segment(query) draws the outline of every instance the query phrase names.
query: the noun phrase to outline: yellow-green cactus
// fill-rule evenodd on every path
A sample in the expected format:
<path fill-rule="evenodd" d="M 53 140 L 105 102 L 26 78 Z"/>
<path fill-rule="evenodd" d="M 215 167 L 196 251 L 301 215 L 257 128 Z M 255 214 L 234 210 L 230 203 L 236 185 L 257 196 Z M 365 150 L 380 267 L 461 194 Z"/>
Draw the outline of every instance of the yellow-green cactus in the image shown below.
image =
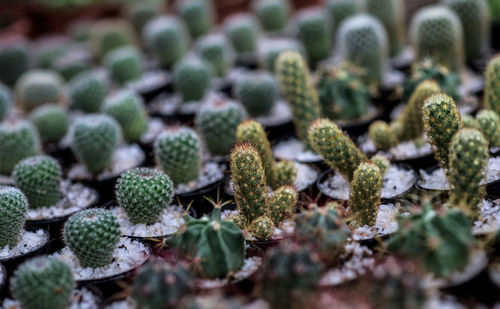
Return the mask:
<path fill-rule="evenodd" d="M 498 146 L 500 142 L 500 118 L 494 111 L 488 110 L 481 110 L 476 116 L 475 125 L 482 133 L 488 142 L 491 147 Z"/>
<path fill-rule="evenodd" d="M 382 150 L 387 150 L 397 145 L 398 144 L 398 140 L 395 134 L 387 122 L 379 120 L 372 123 L 369 128 L 369 134 L 370 138 L 373 142 L 376 148 Z"/>
<path fill-rule="evenodd" d="M 269 200 L 269 212 L 274 224 L 277 226 L 287 218 L 294 209 L 292 209 L 296 204 L 298 200 L 298 195 L 296 191 L 293 187 L 289 186 L 283 186 L 276 190 Z"/>
<path fill-rule="evenodd" d="M 500 80 L 500 55 L 491 59 L 487 67 L 485 74 L 485 82 L 484 103 L 485 107 L 491 109 L 500 115 L 500 87 L 498 87 Z"/>
<path fill-rule="evenodd" d="M 376 164 L 369 162 L 364 162 L 355 170 L 353 179 L 351 185 L 348 204 L 349 206 L 349 211 L 353 218 L 354 226 L 362 226 L 366 225 L 373 226 L 376 222 L 378 211 L 380 204 L 380 199 L 382 187 L 382 181 L 383 177 L 380 170 Z"/>

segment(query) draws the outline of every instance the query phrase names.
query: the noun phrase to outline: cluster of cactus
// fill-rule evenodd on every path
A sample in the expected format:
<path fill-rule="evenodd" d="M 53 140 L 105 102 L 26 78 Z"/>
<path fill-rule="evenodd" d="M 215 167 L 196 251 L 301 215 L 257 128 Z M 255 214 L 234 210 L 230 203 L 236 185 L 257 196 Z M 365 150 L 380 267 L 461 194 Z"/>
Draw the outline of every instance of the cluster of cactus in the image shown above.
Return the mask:
<path fill-rule="evenodd" d="M 291 6 L 288 0 L 258 0 L 253 2 L 253 6 L 252 9 L 254 13 L 259 19 L 261 25 L 263 29 L 267 32 L 273 33 L 282 31 L 286 28 L 291 10 Z"/>
<path fill-rule="evenodd" d="M 17 245 L 26 221 L 26 215 L 28 208 L 28 201 L 25 195 L 17 188 L 6 186 L 0 186 L 0 249 L 9 246 L 11 249 Z"/>
<path fill-rule="evenodd" d="M 106 67 L 110 73 L 111 77 L 120 84 L 124 85 L 130 82 L 137 80 L 142 76 L 143 70 L 143 63 L 142 56 L 136 48 L 128 46 L 117 48 L 108 53 L 105 58 L 104 61 Z"/>
<path fill-rule="evenodd" d="M 268 72 L 260 71 L 253 73 L 246 73 L 237 79 L 235 90 L 236 95 L 245 108 L 248 113 L 251 117 L 257 117 L 270 114 L 279 97 L 279 87 L 277 82 L 273 75 Z"/>
<path fill-rule="evenodd" d="M 224 30 L 226 35 L 230 41 L 236 53 L 241 57 L 245 57 L 256 53 L 258 44 L 259 28 L 258 23 L 254 16 L 250 14 L 241 13 L 233 16 L 227 19 L 224 26 Z"/>
<path fill-rule="evenodd" d="M 16 93 L 16 103 L 19 108 L 25 112 L 29 112 L 41 105 L 49 103 L 55 104 L 60 103 L 63 99 L 63 82 L 61 77 L 55 72 L 44 70 L 32 70 L 34 71 L 29 71 L 22 75 L 17 82 L 15 87 Z"/>
<path fill-rule="evenodd" d="M 108 86 L 106 82 L 95 73 L 91 72 L 85 72 L 75 77 L 69 82 L 68 86 L 69 98 L 71 103 L 71 107 L 78 110 L 88 113 L 96 113 L 100 111 L 105 100 Z"/>
<path fill-rule="evenodd" d="M 18 121 L 5 121 L 0 124 L 0 174 L 5 175 L 10 175 L 15 165 L 20 161 L 25 158 L 39 154 L 41 148 L 39 138 L 35 128 L 29 122 L 20 120 Z"/>
<path fill-rule="evenodd" d="M 297 14 L 296 19 L 298 36 L 304 47 L 309 61 L 310 63 L 315 64 L 329 57 L 331 53 L 333 42 L 331 30 L 332 29 L 330 15 L 322 7 L 312 7 L 314 8 L 305 9 Z"/>
<path fill-rule="evenodd" d="M 8 115 L 10 111 L 12 104 L 12 99 L 11 94 L 8 88 L 1 84 L 0 85 L 0 122 L 4 120 Z"/>
<path fill-rule="evenodd" d="M 500 145 L 500 116 L 491 110 L 482 110 L 478 112 L 472 126 L 467 126 L 464 119 L 464 126 L 469 127 L 476 128 L 481 131 L 481 132 L 486 139 L 490 146 L 490 147 L 494 147 Z"/>
<path fill-rule="evenodd" d="M 31 122 L 33 123 L 37 130 L 42 143 L 58 143 L 67 133 L 69 125 L 69 119 L 65 108 L 59 105 L 54 105 L 50 104 L 48 105 L 43 105 L 35 109 L 30 115 Z"/>
<path fill-rule="evenodd" d="M 135 45 L 136 40 L 133 27 L 127 20 L 119 19 L 104 19 L 92 24 L 92 28 L 89 39 L 93 52 L 99 59 L 103 59 L 109 52 L 117 48 L 126 46 Z"/>
<path fill-rule="evenodd" d="M 174 80 L 177 91 L 181 94 L 183 102 L 189 103 L 203 100 L 209 89 L 211 84 L 212 72 L 210 65 L 203 60 L 196 57 L 188 56 L 176 64 L 174 70 Z"/>
<path fill-rule="evenodd" d="M 64 241 L 74 254 L 83 268 L 98 268 L 108 265 L 112 260 L 114 251 L 118 244 L 121 235 L 120 226 L 117 218 L 108 210 L 95 208 L 84 210 L 72 215 L 64 225 Z"/>
<path fill-rule="evenodd" d="M 367 225 L 371 226 L 375 225 L 380 204 L 380 197 L 381 195 L 383 174 L 377 165 L 372 162 L 362 162 L 354 172 L 350 187 L 349 200 L 349 211 L 353 218 L 352 224 L 355 226 L 362 226 Z"/>
<path fill-rule="evenodd" d="M 488 64 L 485 74 L 484 106 L 492 110 L 500 116 L 500 91 L 497 86 L 500 79 L 500 56 L 496 56 L 492 58 Z"/>
<path fill-rule="evenodd" d="M 179 2 L 177 9 L 178 13 L 183 19 L 190 33 L 193 38 L 197 38 L 211 31 L 215 21 L 215 14 L 212 2 L 211 0 L 187 0 Z"/>
<path fill-rule="evenodd" d="M 356 14 L 358 10 L 358 5 L 357 1 L 345 0 L 327 0 L 325 5 L 329 12 L 331 17 L 332 23 L 332 34 L 335 35 L 337 30 L 344 20 Z"/>
<path fill-rule="evenodd" d="M 0 43 L 0 66 L 2 69 L 0 72 L 0 81 L 9 86 L 14 86 L 20 76 L 30 68 L 30 60 L 29 49 L 27 41 L 24 39 L 18 38 L 20 39 L 2 40 Z"/>
<path fill-rule="evenodd" d="M 296 52 L 300 54 L 305 58 L 306 54 L 305 49 L 301 42 L 295 39 L 291 38 L 274 38 L 267 40 L 263 40 L 259 47 L 258 58 L 260 65 L 260 67 L 270 72 L 276 72 L 277 68 L 276 64 L 277 60 L 282 53 L 287 52 Z"/>
<path fill-rule="evenodd" d="M 233 62 L 233 55 L 232 48 L 230 44 L 225 36 L 221 34 L 210 34 L 199 39 L 198 45 L 198 50 L 201 58 L 211 65 L 213 70 L 217 76 L 222 77 L 226 75 Z"/>

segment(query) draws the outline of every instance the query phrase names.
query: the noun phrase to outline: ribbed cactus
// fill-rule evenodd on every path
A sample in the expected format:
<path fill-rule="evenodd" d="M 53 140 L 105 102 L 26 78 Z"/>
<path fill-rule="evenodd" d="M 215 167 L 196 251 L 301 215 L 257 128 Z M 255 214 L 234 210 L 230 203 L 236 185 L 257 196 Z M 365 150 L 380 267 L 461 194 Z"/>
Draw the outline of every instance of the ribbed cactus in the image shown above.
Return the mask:
<path fill-rule="evenodd" d="M 215 12 L 213 7 L 212 0 L 185 0 L 179 2 L 177 9 L 178 14 L 182 17 L 187 26 L 192 38 L 197 38 L 207 33 L 209 33 L 214 25 L 215 19 Z"/>
<path fill-rule="evenodd" d="M 83 72 L 70 80 L 68 87 L 69 96 L 72 108 L 88 113 L 96 113 L 100 111 L 106 97 L 108 86 L 106 82 L 96 74 L 92 72 Z"/>
<path fill-rule="evenodd" d="M 154 152 L 156 163 L 161 169 L 167 173 L 175 185 L 187 183 L 198 178 L 201 166 L 201 142 L 196 132 L 188 127 L 178 127 L 174 128 L 170 128 L 161 133 L 157 138 L 154 145 Z"/>
<path fill-rule="evenodd" d="M 18 242 L 26 220 L 26 216 L 28 205 L 27 197 L 17 188 L 6 186 L 0 186 L 0 248 L 4 248 L 6 245 L 12 248 L 16 246 Z"/>
<path fill-rule="evenodd" d="M 484 106 L 492 110 L 500 116 L 500 89 L 498 85 L 500 81 L 500 55 L 492 58 L 488 64 L 485 74 Z"/>
<path fill-rule="evenodd" d="M 324 60 L 330 56 L 332 50 L 333 40 L 331 21 L 329 13 L 320 7 L 314 7 L 312 8 L 305 9 L 297 13 L 296 18 L 298 36 L 305 48 L 308 60 L 313 64 L 316 64 L 321 61 Z"/>
<path fill-rule="evenodd" d="M 3 70 L 0 70 L 0 81 L 11 87 L 14 86 L 20 76 L 29 69 L 30 63 L 29 47 L 27 41 L 24 39 L 14 39 L 12 40 L 4 40 L 0 41 L 0 66 Z"/>
<path fill-rule="evenodd" d="M 259 52 L 258 56 L 259 64 L 261 68 L 273 73 L 277 72 L 276 69 L 277 60 L 282 53 L 287 52 L 295 52 L 299 53 L 304 57 L 306 57 L 306 52 L 304 47 L 302 43 L 296 39 L 290 38 L 274 38 L 266 40 L 262 40 L 259 46 Z"/>
<path fill-rule="evenodd" d="M 10 280 L 10 287 L 12 295 L 22 304 L 22 308 L 29 309 L 64 309 L 69 305 L 73 295 L 73 291 L 76 286 L 71 268 L 62 261 L 55 258 L 42 256 L 30 259 L 19 266 L 14 273 L 14 277 Z"/>
<path fill-rule="evenodd" d="M 240 56 L 245 56 L 254 54 L 257 50 L 259 33 L 259 28 L 256 20 L 254 16 L 250 14 L 238 14 L 228 18 L 225 22 L 224 27 L 225 34 L 229 39 L 236 53 Z"/>
<path fill-rule="evenodd" d="M 37 108 L 31 113 L 30 117 L 31 121 L 37 129 L 41 142 L 46 143 L 58 143 L 66 134 L 68 130 L 69 125 L 69 121 L 67 113 L 65 108 L 59 105 L 44 105 Z"/>
<path fill-rule="evenodd" d="M 348 202 L 350 214 L 353 216 L 353 226 L 362 226 L 367 225 L 371 226 L 375 225 L 380 204 L 380 197 L 381 195 L 383 175 L 377 165 L 370 162 L 362 162 L 355 171 L 352 179 Z"/>
<path fill-rule="evenodd" d="M 210 34 L 202 37 L 197 44 L 198 51 L 201 58 L 211 65 L 213 70 L 217 76 L 224 77 L 233 64 L 233 53 L 231 45 L 223 34 L 218 33 L 214 34 Z"/>
<path fill-rule="evenodd" d="M 309 141 L 316 152 L 322 156 L 327 164 L 342 175 L 346 180 L 351 181 L 355 171 L 361 163 L 367 161 L 368 159 L 356 146 L 352 140 L 332 121 L 325 119 L 319 119 L 312 123 L 309 129 Z"/>
<path fill-rule="evenodd" d="M 53 158 L 43 155 L 29 157 L 19 162 L 14 169 L 12 175 L 16 185 L 26 196 L 28 200 L 30 208 L 36 208 L 49 207 L 55 205 L 61 200 L 62 196 L 61 188 L 62 170 L 60 164 Z"/>
<path fill-rule="evenodd" d="M 266 215 L 256 218 L 248 227 L 248 231 L 251 235 L 260 240 L 266 240 L 270 239 L 273 233 L 274 233 L 275 225 L 270 217 Z"/>
<path fill-rule="evenodd" d="M 173 194 L 173 185 L 169 177 L 161 171 L 149 168 L 134 168 L 123 173 L 120 177 L 117 182 L 115 191 L 117 200 L 119 204 L 126 212 L 130 221 L 135 224 L 139 223 L 150 224 L 157 222 L 163 210 L 170 204 Z"/>
<path fill-rule="evenodd" d="M 251 117 L 257 117 L 270 114 L 279 97 L 279 86 L 276 80 L 272 74 L 264 71 L 257 72 L 249 72 L 244 74 L 236 80 L 236 84 L 235 91 L 236 95 L 243 105 Z"/>
<path fill-rule="evenodd" d="M 379 84 L 383 81 L 383 77 L 389 51 L 387 34 L 382 24 L 376 19 L 368 15 L 360 14 L 349 18 L 343 22 L 339 30 L 337 38 L 337 45 L 340 49 L 339 51 L 343 60 L 354 64 L 365 70 L 363 78 L 366 83 L 373 84 Z"/>
<path fill-rule="evenodd" d="M 137 42 L 134 34 L 134 30 L 131 24 L 126 20 L 116 18 L 118 19 L 103 19 L 93 23 L 91 27 L 90 38 L 89 38 L 91 47 L 97 58 L 102 59 L 106 56 L 108 52 L 120 47 L 133 45 Z"/>
<path fill-rule="evenodd" d="M 5 175 L 10 175 L 15 165 L 20 161 L 25 158 L 36 155 L 40 152 L 40 143 L 38 135 L 34 127 L 27 121 L 7 121 L 0 123 L 0 174 Z"/>
<path fill-rule="evenodd" d="M 494 111 L 490 110 L 481 110 L 477 115 L 474 123 L 481 132 L 486 139 L 490 146 L 490 147 L 494 147 L 500 145 L 500 118 Z"/>
<path fill-rule="evenodd" d="M 137 80 L 142 76 L 143 70 L 143 63 L 142 57 L 138 50 L 132 47 L 126 46 L 124 47 L 117 48 L 109 52 L 104 59 L 104 62 L 106 67 L 110 73 L 111 77 L 117 82 L 122 85 L 126 84 L 129 82 Z"/>
<path fill-rule="evenodd" d="M 8 88 L 1 84 L 0 85 L 0 122 L 4 120 L 8 115 L 12 106 L 12 97 L 10 92 Z"/>
<path fill-rule="evenodd" d="M 395 134 L 387 122 L 379 120 L 372 123 L 369 127 L 369 134 L 370 138 L 373 142 L 376 148 L 382 150 L 388 150 L 398 144 L 398 140 Z"/>
<path fill-rule="evenodd" d="M 284 30 L 287 26 L 290 13 L 291 7 L 289 0 L 254 0 L 252 4 L 252 8 L 255 15 L 258 17 L 263 29 L 268 32 L 275 32 Z"/>
<path fill-rule="evenodd" d="M 81 266 L 85 268 L 96 268 L 105 266 L 112 262 L 113 253 L 117 246 L 121 235 L 120 226 L 118 220 L 109 210 L 101 209 L 87 209 L 72 215 L 64 225 L 64 240 L 66 244 L 76 256 Z"/>
<path fill-rule="evenodd" d="M 357 1 L 347 0 L 327 0 L 325 4 L 331 16 L 332 21 L 333 21 L 332 25 L 333 29 L 332 33 L 335 34 L 342 22 L 346 19 L 356 14 L 358 10 L 358 5 Z"/>
<path fill-rule="evenodd" d="M 204 103 L 197 114 L 195 122 L 206 147 L 212 155 L 228 155 L 236 142 L 236 130 L 238 126 L 245 118 L 245 112 L 243 108 L 235 102 L 230 100 L 219 98 L 217 98 Z"/>
<path fill-rule="evenodd" d="M 44 70 L 36 70 L 32 71 L 29 71 L 22 75 L 17 82 L 15 87 L 16 93 L 16 103 L 19 108 L 25 112 L 29 112 L 35 108 L 44 104 L 51 103 L 55 104 L 60 103 L 63 99 L 63 82 L 61 77 L 55 72 Z"/>
<path fill-rule="evenodd" d="M 203 100 L 210 87 L 212 75 L 211 67 L 204 61 L 196 57 L 188 56 L 176 64 L 174 70 L 174 80 L 177 91 L 180 93 L 184 102 L 194 102 Z"/>
<path fill-rule="evenodd" d="M 444 94 L 436 94 L 428 98 L 425 102 L 422 110 L 424 126 L 427 137 L 433 149 L 434 154 L 437 161 L 440 166 L 445 169 L 448 167 L 449 147 L 453 136 L 457 131 L 463 127 L 462 121 L 456 105 L 452 98 Z"/>
<path fill-rule="evenodd" d="M 294 208 L 297 203 L 298 199 L 298 195 L 295 189 L 291 186 L 286 186 L 286 185 L 277 189 L 269 199 L 268 204 L 269 214 L 275 226 L 279 226 L 279 224 L 289 217 L 291 213 L 295 210 Z"/>
<path fill-rule="evenodd" d="M 422 9 L 415 15 L 411 23 L 410 36 L 415 50 L 417 61 L 429 57 L 435 62 L 441 64 L 453 71 L 457 72 L 462 68 L 464 59 L 463 34 L 462 26 L 460 21 L 456 14 L 448 8 L 439 6 L 430 6 Z"/>
<path fill-rule="evenodd" d="M 120 124 L 124 139 L 129 142 L 138 142 L 147 130 L 149 117 L 145 108 L 142 98 L 134 92 L 130 90 L 123 90 L 109 97 L 106 101 L 104 107 L 104 113 L 112 117 Z"/>
<path fill-rule="evenodd" d="M 293 121 L 298 138 L 305 144 L 308 145 L 307 132 L 309 126 L 311 122 L 317 119 L 321 116 L 321 110 L 317 94 L 307 65 L 303 57 L 298 52 L 284 52 L 279 57 L 276 64 L 276 69 L 284 96 L 291 108 L 293 113 Z"/>
<path fill-rule="evenodd" d="M 90 114 L 77 119 L 74 124 L 71 137 L 71 147 L 76 156 L 86 167 L 89 172 L 96 174 L 102 172 L 111 165 L 114 152 L 121 140 L 121 133 L 119 124 L 114 119 L 109 116 L 100 114 Z"/>

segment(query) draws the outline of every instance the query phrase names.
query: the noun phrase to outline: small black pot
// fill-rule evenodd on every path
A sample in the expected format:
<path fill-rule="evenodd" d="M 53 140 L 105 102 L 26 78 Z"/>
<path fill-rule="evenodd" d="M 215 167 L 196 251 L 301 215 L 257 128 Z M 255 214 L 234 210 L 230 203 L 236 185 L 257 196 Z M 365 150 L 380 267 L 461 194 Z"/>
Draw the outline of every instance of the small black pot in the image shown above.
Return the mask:
<path fill-rule="evenodd" d="M 224 192 L 223 186 L 226 180 L 226 177 L 224 177 L 217 181 L 202 188 L 186 193 L 178 194 L 174 197 L 174 201 L 178 201 L 183 207 L 187 207 L 187 205 L 191 204 L 191 208 L 193 208 L 198 218 L 204 215 L 209 213 L 213 210 L 213 206 L 206 198 L 211 198 L 215 201 L 217 200 L 217 196 Z"/>
<path fill-rule="evenodd" d="M 500 52 L 500 22 L 492 22 L 491 25 L 491 32 L 490 30 L 491 38 L 491 47 L 493 48 L 494 52 Z"/>
<path fill-rule="evenodd" d="M 7 282 L 8 278 L 7 277 L 7 273 L 5 268 L 0 262 L 0 274 L 2 274 L 3 278 L 4 279 L 0 281 L 0 300 L 4 299 L 7 295 Z"/>
<path fill-rule="evenodd" d="M 236 67 L 244 68 L 250 70 L 254 70 L 258 69 L 259 65 L 256 54 L 251 56 L 241 57 L 239 57 L 237 58 L 235 64 Z"/>
<path fill-rule="evenodd" d="M 371 123 L 377 119 L 381 118 L 384 114 L 384 108 L 379 106 L 377 109 L 371 110 L 369 114 L 359 119 L 352 120 L 346 121 L 340 120 L 342 121 L 335 121 L 338 123 L 342 130 L 346 131 L 349 136 L 354 139 L 358 137 L 367 132 L 369 127 Z"/>
<path fill-rule="evenodd" d="M 164 93 L 173 91 L 173 80 L 172 76 L 161 71 L 160 73 L 156 72 L 149 72 L 145 73 L 142 79 L 137 82 L 131 84 L 129 87 L 134 90 L 142 97 L 145 102 L 149 102 L 161 94 Z M 153 78 L 153 74 L 157 74 L 162 77 Z M 153 80 L 150 81 L 146 80 L 149 78 Z"/>
<path fill-rule="evenodd" d="M 57 160 L 63 168 L 65 168 L 69 167 L 77 162 L 77 160 L 69 146 L 63 147 L 56 145 L 51 144 L 53 145 L 47 145 L 45 148 L 45 152 L 49 155 Z"/>

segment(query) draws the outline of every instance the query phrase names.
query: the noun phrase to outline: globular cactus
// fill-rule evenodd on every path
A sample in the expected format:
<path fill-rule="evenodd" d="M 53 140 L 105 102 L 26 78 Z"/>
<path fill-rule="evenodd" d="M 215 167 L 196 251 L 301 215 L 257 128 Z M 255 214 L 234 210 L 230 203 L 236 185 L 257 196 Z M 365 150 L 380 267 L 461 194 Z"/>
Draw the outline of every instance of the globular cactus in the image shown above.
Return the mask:
<path fill-rule="evenodd" d="M 362 162 L 356 170 L 355 170 L 351 184 L 348 203 L 350 215 L 353 215 L 353 226 L 362 226 L 367 225 L 371 226 L 375 225 L 380 204 L 380 199 L 383 181 L 383 175 L 377 165 L 371 162 Z"/>
<path fill-rule="evenodd" d="M 435 62 L 443 65 L 453 71 L 457 72 L 462 68 L 464 59 L 463 34 L 462 26 L 460 21 L 456 14 L 448 8 L 440 6 L 429 6 L 419 10 L 412 20 L 410 28 L 410 35 L 415 51 L 417 60 L 421 60 L 425 58 L 430 57 Z"/>
<path fill-rule="evenodd" d="M 92 24 L 89 41 L 94 54 L 98 59 L 102 59 L 111 51 L 117 48 L 134 45 L 136 44 L 136 40 L 133 27 L 127 20 L 116 18 L 118 19 L 103 19 Z"/>
<path fill-rule="evenodd" d="M 355 171 L 362 162 L 368 161 L 368 159 L 347 135 L 343 133 L 341 129 L 332 121 L 325 119 L 318 119 L 312 123 L 309 129 L 309 141 L 316 152 L 322 156 L 327 164 L 342 175 L 346 180 L 351 181 Z"/>
<path fill-rule="evenodd" d="M 270 114 L 276 103 L 279 97 L 279 86 L 276 80 L 272 74 L 264 71 L 260 71 L 258 72 L 249 72 L 244 74 L 236 80 L 235 93 L 251 117 L 255 117 L 264 116 Z"/>
<path fill-rule="evenodd" d="M 224 30 L 238 56 L 243 57 L 256 53 L 258 44 L 259 28 L 256 20 L 254 16 L 250 14 L 240 14 L 228 18 L 224 24 Z"/>
<path fill-rule="evenodd" d="M 127 46 L 123 47 L 117 48 L 108 53 L 104 59 L 105 66 L 110 73 L 111 77 L 117 82 L 122 85 L 124 85 L 130 82 L 137 80 L 142 76 L 143 72 L 143 63 L 142 57 L 138 50 L 132 47 Z"/>
<path fill-rule="evenodd" d="M 306 57 L 306 52 L 304 47 L 302 43 L 296 39 L 290 38 L 271 38 L 273 39 L 262 40 L 259 46 L 258 58 L 260 67 L 272 73 L 276 73 L 276 64 L 277 60 L 282 53 L 287 52 L 296 52 L 300 54 L 304 57 Z"/>
<path fill-rule="evenodd" d="M 279 226 L 281 222 L 285 221 L 295 209 L 294 208 L 297 203 L 298 199 L 298 195 L 295 189 L 291 186 L 284 185 L 277 189 L 273 194 L 268 200 L 269 215 L 273 222 L 275 226 Z"/>
<path fill-rule="evenodd" d="M 282 31 L 286 28 L 291 10 L 291 6 L 289 0 L 255 0 L 252 4 L 252 9 L 254 13 L 259 19 L 261 25 L 263 29 L 267 32 L 277 32 Z"/>
<path fill-rule="evenodd" d="M 27 197 L 17 188 L 6 186 L 0 186 L 0 248 L 3 248 L 7 246 L 14 249 L 18 242 L 25 224 L 28 205 Z"/>
<path fill-rule="evenodd" d="M 190 102 L 195 102 L 203 100 L 210 87 L 212 76 L 212 71 L 210 66 L 204 61 L 196 57 L 192 57 L 188 56 L 176 64 L 174 70 L 174 81 L 177 91 L 181 94 L 183 102 L 189 103 Z"/>
<path fill-rule="evenodd" d="M 96 74 L 92 72 L 84 72 L 74 77 L 69 83 L 68 88 L 69 96 L 72 108 L 88 113 L 96 113 L 100 111 L 104 102 L 108 90 L 108 86 L 106 82 Z"/>
<path fill-rule="evenodd" d="M 120 226 L 118 220 L 109 210 L 101 209 L 87 209 L 72 215 L 64 225 L 64 241 L 78 259 L 80 265 L 84 268 L 97 268 L 105 266 L 112 262 L 113 253 L 117 246 L 121 235 Z"/>
<path fill-rule="evenodd" d="M 44 70 L 36 70 L 32 71 L 29 71 L 22 75 L 17 82 L 15 87 L 16 93 L 16 103 L 19 108 L 25 112 L 29 112 L 41 105 L 49 103 L 54 103 L 52 104 L 60 103 L 63 99 L 63 82 L 61 77 L 55 72 Z"/>
<path fill-rule="evenodd" d="M 376 154 L 369 159 L 378 166 L 383 176 L 384 175 L 388 172 L 388 171 L 390 167 L 391 163 L 389 159 L 385 156 L 381 154 Z"/>
<path fill-rule="evenodd" d="M 30 46 L 33 51 L 32 53 L 33 62 L 35 66 L 43 69 L 47 69 L 52 68 L 55 62 L 61 57 L 70 49 L 73 47 L 72 42 L 66 37 L 59 35 L 49 35 L 44 37 L 43 37 L 34 42 L 32 46 Z"/>
<path fill-rule="evenodd" d="M 146 24 L 150 21 L 155 18 L 164 11 L 165 7 L 164 3 L 162 1 L 152 0 L 144 1 L 137 2 L 127 3 L 125 10 L 125 14 L 132 24 L 137 34 L 141 34 Z"/>
<path fill-rule="evenodd" d="M 88 70 L 92 67 L 92 56 L 89 50 L 81 47 L 73 47 L 69 49 L 62 55 L 55 60 L 51 67 L 55 71 L 61 75 L 65 81 L 68 81 L 79 74 Z"/>
<path fill-rule="evenodd" d="M 104 107 L 104 113 L 112 117 L 120 124 L 124 139 L 129 142 L 135 142 L 139 141 L 148 128 L 148 122 L 149 118 L 142 99 L 138 94 L 130 90 L 122 90 L 107 98 Z"/>
<path fill-rule="evenodd" d="M 481 132 L 486 139 L 490 146 L 490 147 L 494 147 L 500 145 L 500 118 L 494 111 L 490 110 L 481 110 L 476 116 L 475 122 L 473 127 L 477 127 Z M 465 126 L 465 120 L 464 123 Z"/>
<path fill-rule="evenodd" d="M 308 128 L 311 122 L 317 119 L 321 116 L 321 109 L 316 91 L 309 73 L 309 69 L 303 57 L 298 52 L 284 52 L 279 57 L 276 64 L 276 69 L 284 96 L 288 103 L 292 108 L 294 126 L 298 137 L 305 145 L 309 145 L 307 134 Z"/>
<path fill-rule="evenodd" d="M 66 134 L 68 130 L 69 125 L 69 121 L 67 113 L 65 108 L 59 105 L 53 105 L 43 105 L 35 109 L 30 115 L 30 119 L 37 129 L 40 139 L 42 143 L 58 143 Z"/>
<path fill-rule="evenodd" d="M 248 228 L 248 231 L 251 235 L 260 240 L 269 240 L 273 234 L 274 233 L 275 225 L 270 217 L 266 215 L 262 215 L 264 216 L 259 217 L 252 221 L 252 222 Z"/>
<path fill-rule="evenodd" d="M 217 33 L 218 34 L 211 34 L 204 36 L 198 41 L 197 46 L 200 57 L 204 60 L 211 65 L 213 70 L 218 77 L 224 77 L 233 64 L 233 53 L 232 48 L 230 44 L 225 36 Z"/>
<path fill-rule="evenodd" d="M 478 125 L 474 116 L 467 114 L 463 115 L 461 115 L 464 128 L 478 128 Z M 481 130 L 483 134 L 484 135 L 490 133 L 488 132 L 493 132 L 488 128 L 483 128 Z M 485 125 L 489 125 L 488 121 L 493 120 L 489 117 L 486 117 L 484 120 Z M 484 129 L 484 133 L 483 131 Z"/>
<path fill-rule="evenodd" d="M 0 85 L 0 122 L 2 122 L 8 115 L 12 106 L 12 97 L 10 92 L 8 88 L 1 84 Z"/>
<path fill-rule="evenodd" d="M 289 186 L 293 186 L 297 177 L 297 169 L 295 165 L 292 161 L 286 160 L 282 160 L 274 165 L 273 172 L 273 179 L 272 188 L 278 188 L 282 186 L 288 185 Z"/>
<path fill-rule="evenodd" d="M 354 64 L 358 66 L 365 71 L 363 79 L 367 84 L 379 84 L 383 82 L 383 77 L 389 51 L 387 33 L 383 26 L 378 20 L 371 16 L 362 14 L 358 14 L 345 20 L 340 27 L 337 38 L 337 45 L 341 56 L 343 60 Z"/>
<path fill-rule="evenodd" d="M 449 147 L 453 136 L 457 131 L 463 127 L 462 121 L 456 105 L 452 98 L 444 94 L 436 94 L 428 98 L 425 102 L 422 110 L 423 112 L 423 119 L 425 131 L 427 135 L 428 140 L 432 147 L 436 159 L 439 165 L 445 169 L 448 167 Z"/>
<path fill-rule="evenodd" d="M 192 38 L 197 38 L 205 34 L 210 32 L 215 22 L 215 12 L 213 7 L 212 0 L 184 0 L 179 3 L 177 7 L 177 12 L 183 19 L 186 24 L 188 29 L 190 33 Z"/>
<path fill-rule="evenodd" d="M 0 174 L 5 175 L 10 175 L 15 165 L 23 159 L 38 154 L 41 148 L 39 138 L 35 128 L 27 121 L 5 121 L 0 124 Z"/>
<path fill-rule="evenodd" d="M 70 267 L 62 261 L 55 258 L 41 256 L 30 259 L 19 266 L 14 273 L 14 275 L 10 282 L 10 287 L 12 295 L 22 304 L 22 308 L 29 309 L 64 309 L 69 305 L 73 295 L 73 291 L 76 286 L 72 271 Z"/>
<path fill-rule="evenodd" d="M 175 185 L 187 183 L 198 178 L 201 167 L 201 143 L 199 137 L 195 131 L 187 127 L 177 127 L 175 128 L 170 128 L 161 133 L 157 138 L 154 145 L 154 152 L 156 163 L 161 169 L 167 173 Z"/>
<path fill-rule="evenodd" d="M 14 169 L 12 175 L 16 185 L 26 196 L 28 200 L 30 208 L 36 209 L 37 208 L 50 207 L 56 205 L 62 198 L 61 186 L 62 174 L 62 169 L 59 163 L 54 159 L 48 156 L 42 155 L 27 158 L 19 162 Z"/>
<path fill-rule="evenodd" d="M 388 150 L 394 147 L 398 144 L 398 140 L 396 135 L 391 128 L 387 122 L 380 120 L 378 120 L 369 125 L 369 135 L 376 148 L 380 150 Z"/>
<path fill-rule="evenodd" d="M 235 102 L 233 101 L 220 98 L 217 98 L 204 103 L 197 114 L 195 122 L 206 147 L 212 155 L 221 156 L 228 155 L 235 144 L 236 140 L 236 131 L 238 126 L 245 118 L 245 112 L 243 108 Z"/>
<path fill-rule="evenodd" d="M 30 65 L 30 59 L 28 42 L 24 39 L 14 39 L 12 40 L 4 40 L 0 41 L 0 66 L 2 69 L 0 72 L 0 81 L 11 87 L 15 85 L 19 77 L 29 69 Z"/>
<path fill-rule="evenodd" d="M 305 48 L 307 57 L 311 64 L 316 64 L 321 61 L 327 59 L 331 54 L 333 42 L 332 41 L 333 35 L 331 32 L 331 24 L 330 15 L 322 7 L 315 7 L 311 8 L 305 9 L 297 13 L 296 18 L 296 25 L 299 38 Z"/>
<path fill-rule="evenodd" d="M 498 86 L 500 79 L 500 55 L 492 58 L 488 64 L 485 74 L 484 106 L 492 110 L 500 116 L 500 90 Z"/>
<path fill-rule="evenodd" d="M 329 12 L 332 20 L 332 34 L 336 35 L 336 32 L 343 21 L 350 17 L 354 15 L 358 12 L 358 4 L 356 1 L 348 0 L 327 0 L 325 5 Z"/>
<path fill-rule="evenodd" d="M 189 40 L 187 30 L 183 22 L 176 17 L 172 16 L 162 16 L 154 19 L 147 23 L 143 31 L 143 37 L 145 42 L 149 49 L 151 49 L 162 66 L 169 68 L 173 66 L 177 61 L 184 57 L 188 50 Z"/>
<path fill-rule="evenodd" d="M 115 120 L 109 116 L 101 114 L 90 114 L 77 119 L 74 124 L 71 137 L 71 148 L 76 156 L 86 167 L 88 171 L 94 174 L 98 174 L 110 166 L 115 151 L 121 140 L 121 132 L 119 124 Z"/>
<path fill-rule="evenodd" d="M 167 208 L 171 201 L 173 194 L 173 185 L 169 177 L 164 173 L 158 170 L 150 168 L 134 168 L 123 173 L 120 177 L 117 182 L 115 191 L 117 200 L 119 204 L 125 211 L 130 221 L 135 224 L 141 223 L 148 224 L 153 224 L 157 222 L 163 210 Z"/>

